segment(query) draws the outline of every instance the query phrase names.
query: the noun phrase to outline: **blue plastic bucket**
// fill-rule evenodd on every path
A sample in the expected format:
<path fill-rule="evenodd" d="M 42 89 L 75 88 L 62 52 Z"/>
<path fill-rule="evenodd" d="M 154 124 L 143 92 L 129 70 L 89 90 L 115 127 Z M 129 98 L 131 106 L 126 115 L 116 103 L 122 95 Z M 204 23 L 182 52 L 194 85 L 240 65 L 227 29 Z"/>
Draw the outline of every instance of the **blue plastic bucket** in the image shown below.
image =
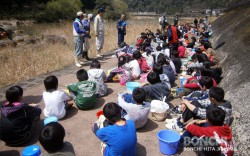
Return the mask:
<path fill-rule="evenodd" d="M 141 85 L 139 84 L 141 83 L 135 82 L 128 82 L 126 83 L 127 91 L 132 94 L 133 90 Z"/>
<path fill-rule="evenodd" d="M 58 122 L 58 118 L 54 116 L 50 116 L 52 117 L 46 117 L 48 118 L 44 119 L 44 126 L 49 123 L 52 122 Z"/>
<path fill-rule="evenodd" d="M 22 151 L 22 156 L 40 156 L 41 152 L 40 147 L 36 145 L 32 145 L 27 147 Z"/>
<path fill-rule="evenodd" d="M 165 155 L 172 155 L 177 153 L 178 149 L 178 144 L 180 139 L 180 135 L 176 132 L 171 130 L 163 130 L 159 131 L 157 135 L 159 140 L 159 146 L 160 152 L 164 154 Z"/>

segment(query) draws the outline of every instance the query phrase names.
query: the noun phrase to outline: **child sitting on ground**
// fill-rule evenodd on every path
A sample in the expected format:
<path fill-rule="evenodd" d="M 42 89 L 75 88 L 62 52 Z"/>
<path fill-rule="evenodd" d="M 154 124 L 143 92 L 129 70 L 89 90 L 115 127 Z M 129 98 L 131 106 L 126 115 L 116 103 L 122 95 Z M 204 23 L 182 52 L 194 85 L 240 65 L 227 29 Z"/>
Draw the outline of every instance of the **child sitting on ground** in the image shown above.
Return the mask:
<path fill-rule="evenodd" d="M 217 106 L 211 106 L 207 108 L 206 113 L 207 121 L 209 125 L 210 126 L 205 127 L 201 127 L 194 124 L 200 124 L 200 120 L 195 120 L 188 124 L 186 127 L 187 132 L 182 135 L 182 138 L 186 137 L 190 137 L 194 136 L 199 137 L 210 137 L 215 139 L 220 146 L 223 154 L 228 156 L 232 156 L 233 154 L 232 132 L 229 126 L 224 124 L 226 114 L 224 110 L 221 108 Z"/>
<path fill-rule="evenodd" d="M 171 86 L 172 87 L 174 86 L 175 80 L 175 72 L 172 68 L 169 62 L 169 60 L 168 62 L 163 54 L 159 54 L 157 59 L 157 63 L 160 63 L 162 65 L 163 69 L 163 73 L 167 75 L 169 79 Z"/>
<path fill-rule="evenodd" d="M 73 104 L 72 98 L 67 94 L 63 91 L 57 90 L 58 88 L 58 80 L 56 76 L 51 75 L 51 76 L 46 77 L 44 80 L 44 85 L 46 90 L 47 91 L 43 92 L 43 99 L 45 104 L 44 113 L 45 117 L 55 116 L 56 117 L 59 119 L 62 119 L 66 114 L 66 110 L 68 110 Z"/>
<path fill-rule="evenodd" d="M 182 63 L 180 57 L 179 59 L 179 55 L 178 51 L 175 51 L 173 56 L 175 57 L 171 58 L 174 64 L 176 71 L 177 74 L 181 73 L 181 69 Z"/>
<path fill-rule="evenodd" d="M 89 79 L 87 80 L 96 82 L 97 86 L 96 88 L 96 92 L 97 96 L 103 96 L 107 94 L 107 86 L 104 82 L 105 79 L 106 81 L 106 76 L 105 72 L 101 69 L 100 70 L 101 66 L 101 65 L 99 61 L 95 59 L 94 59 L 91 64 L 90 66 L 90 70 L 88 70 L 88 75 Z"/>
<path fill-rule="evenodd" d="M 137 129 L 142 127 L 146 124 L 150 110 L 150 103 L 144 102 L 146 98 L 146 94 L 143 88 L 135 88 L 132 93 L 132 97 L 136 104 L 130 103 L 125 102 L 125 101 L 123 98 L 123 94 L 119 94 L 118 97 L 118 104 L 125 110 L 127 114 L 123 117 L 127 120 L 133 120 Z"/>
<path fill-rule="evenodd" d="M 154 99 L 162 101 L 165 96 L 168 97 L 169 97 L 170 91 L 170 89 L 167 83 L 161 81 L 159 74 L 158 74 L 154 72 L 150 72 L 147 76 L 147 81 L 148 79 L 149 84 L 145 84 L 141 87 L 146 91 L 147 101 L 155 100 Z"/>
<path fill-rule="evenodd" d="M 139 50 L 135 51 L 133 54 L 133 58 L 138 61 L 138 63 L 142 72 L 140 73 L 146 73 L 147 72 L 149 68 L 146 60 L 141 54 Z"/>
<path fill-rule="evenodd" d="M 89 109 L 95 106 L 96 102 L 96 94 L 95 96 L 96 90 L 96 82 L 90 81 L 88 81 L 88 74 L 86 70 L 82 69 L 81 69 L 77 71 L 76 75 L 79 82 L 78 82 L 68 85 L 67 86 L 70 92 L 73 97 L 75 103 L 78 108 L 78 109 L 83 110 Z"/>
<path fill-rule="evenodd" d="M 213 86 L 216 87 L 217 85 L 216 81 L 211 77 L 211 72 L 210 70 L 203 67 L 199 69 L 199 75 L 201 76 L 193 76 L 187 79 L 183 84 L 184 84 L 183 86 L 183 90 L 178 93 L 178 95 L 180 98 L 184 96 L 188 95 L 194 91 L 199 90 L 200 88 L 199 80 L 204 76 L 207 76 L 211 78 L 213 82 Z"/>
<path fill-rule="evenodd" d="M 109 75 L 106 80 L 106 82 L 113 82 L 113 77 L 118 74 L 120 74 L 120 83 L 121 85 L 125 85 L 125 83 L 129 81 L 134 79 L 134 75 L 132 74 L 132 70 L 130 66 L 132 66 L 129 63 L 131 59 L 129 56 L 120 56 L 118 59 L 118 67 L 116 67 L 112 69 L 111 70 Z M 137 73 L 139 77 L 140 74 L 140 68 L 138 63 L 135 59 L 134 61 L 136 62 L 133 62 L 135 66 L 134 65 L 134 69 Z"/>
<path fill-rule="evenodd" d="M 43 128 L 38 138 L 40 143 L 43 147 L 48 153 L 43 153 L 42 156 L 53 156 L 57 155 L 64 156 L 75 156 L 74 148 L 73 148 L 72 144 L 68 142 L 64 142 L 65 132 L 63 126 L 56 122 L 52 122 L 47 124 L 43 127 Z"/>
<path fill-rule="evenodd" d="M 211 103 L 206 105 L 207 106 L 198 107 L 194 106 L 192 102 L 191 104 L 188 100 L 183 100 L 183 104 L 185 104 L 188 109 L 194 113 L 194 116 L 196 116 L 202 119 L 206 119 L 206 108 L 211 105 L 213 105 L 217 106 L 221 108 L 225 111 L 226 115 L 225 116 L 224 124 L 231 125 L 232 121 L 233 121 L 232 112 L 232 106 L 230 102 L 225 100 L 224 99 L 224 91 L 222 88 L 218 87 L 211 87 L 209 90 L 209 98 Z"/>
<path fill-rule="evenodd" d="M 157 64 L 154 64 L 153 68 L 153 72 L 157 73 L 159 75 L 161 82 L 162 82 L 166 83 L 169 89 L 171 89 L 171 84 L 170 84 L 168 76 L 165 74 L 163 74 L 163 66 L 159 63 L 155 63 Z"/>
<path fill-rule="evenodd" d="M 211 103 L 209 99 L 209 90 L 213 85 L 212 79 L 208 77 L 204 76 L 203 78 L 199 80 L 200 87 L 200 91 L 195 91 L 188 95 L 188 96 L 182 98 L 191 101 L 195 101 L 195 104 L 194 102 L 192 103 L 196 105 L 195 106 L 203 107 L 207 107 L 212 104 Z M 194 117 L 193 112 L 192 112 L 188 109 L 186 109 L 185 105 L 182 104 L 171 109 L 170 108 L 170 112 L 172 115 L 176 113 L 178 114 L 180 113 L 183 115 L 179 118 L 168 119 L 164 120 L 168 123 L 165 126 L 169 129 L 173 129 L 178 131 L 182 131 L 183 126 L 183 122 L 184 123 L 188 121 L 193 117 Z"/>
<path fill-rule="evenodd" d="M 30 105 L 21 102 L 23 97 L 23 89 L 19 86 L 13 86 L 6 90 L 6 98 L 7 102 L 1 107 L 1 111 L 0 130 L 0 139 L 5 142 L 7 146 L 17 146 L 21 145 L 25 143 L 30 139 L 32 126 L 33 126 L 33 121 L 40 119 L 41 109 L 36 106 L 33 104 L 28 104 Z"/>
<path fill-rule="evenodd" d="M 180 58 L 184 58 L 185 56 L 186 48 L 184 47 L 182 42 L 179 42 L 179 45 L 178 50 L 179 56 Z"/>
<path fill-rule="evenodd" d="M 151 56 L 151 51 L 148 49 L 146 49 L 146 44 L 142 44 L 140 47 L 140 52 L 142 56 L 146 59 L 148 67 L 152 67 L 154 63 L 154 59 L 152 55 Z"/>
<path fill-rule="evenodd" d="M 104 142 L 103 144 L 102 142 L 102 152 L 104 156 L 119 156 L 117 155 L 124 156 L 135 156 L 136 154 L 136 145 L 137 141 L 136 130 L 134 122 L 130 120 L 125 120 L 121 118 L 121 109 L 117 104 L 113 103 L 108 103 L 104 106 L 103 110 L 104 116 L 109 123 L 110 123 L 107 127 L 100 128 L 97 122 L 93 125 L 93 131 L 100 140 Z M 99 119 L 102 118 L 101 116 Z"/>

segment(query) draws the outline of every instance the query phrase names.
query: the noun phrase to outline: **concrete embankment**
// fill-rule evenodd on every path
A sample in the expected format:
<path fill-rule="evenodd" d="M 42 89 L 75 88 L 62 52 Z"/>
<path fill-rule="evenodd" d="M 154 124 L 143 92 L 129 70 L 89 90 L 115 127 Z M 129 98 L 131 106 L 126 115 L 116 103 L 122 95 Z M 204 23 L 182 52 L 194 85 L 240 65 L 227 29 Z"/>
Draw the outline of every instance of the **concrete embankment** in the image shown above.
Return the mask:
<path fill-rule="evenodd" d="M 234 121 L 232 125 L 235 146 L 238 151 L 235 153 L 245 155 L 250 155 L 250 114 L 250 52 L 250 6 L 246 3 L 247 6 L 242 5 L 238 7 L 235 7 L 229 11 L 224 15 L 216 20 L 212 25 L 213 32 L 214 36 L 211 40 L 214 48 L 218 47 L 217 51 L 220 55 L 221 63 L 223 70 L 223 79 L 220 86 L 223 87 L 226 93 L 226 99 L 232 102 L 233 107 Z"/>

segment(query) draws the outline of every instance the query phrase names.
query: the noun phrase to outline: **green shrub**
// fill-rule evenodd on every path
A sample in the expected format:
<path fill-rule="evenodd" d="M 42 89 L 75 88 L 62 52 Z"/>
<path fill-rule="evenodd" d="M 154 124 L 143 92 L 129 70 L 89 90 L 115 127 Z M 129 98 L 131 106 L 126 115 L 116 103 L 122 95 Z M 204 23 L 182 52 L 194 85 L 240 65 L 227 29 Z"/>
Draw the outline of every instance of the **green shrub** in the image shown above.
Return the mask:
<path fill-rule="evenodd" d="M 47 18 L 55 20 L 58 19 L 71 19 L 76 16 L 76 12 L 80 10 L 82 6 L 82 4 L 80 0 L 52 0 L 47 3 L 46 10 Z"/>

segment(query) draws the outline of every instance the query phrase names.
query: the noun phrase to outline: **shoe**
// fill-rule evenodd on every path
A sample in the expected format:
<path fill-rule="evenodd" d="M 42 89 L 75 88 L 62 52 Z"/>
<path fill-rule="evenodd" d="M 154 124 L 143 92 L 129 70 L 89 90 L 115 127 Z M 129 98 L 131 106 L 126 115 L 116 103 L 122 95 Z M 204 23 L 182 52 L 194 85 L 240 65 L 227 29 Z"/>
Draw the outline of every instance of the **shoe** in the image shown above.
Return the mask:
<path fill-rule="evenodd" d="M 177 122 L 177 118 L 173 118 L 171 119 L 167 119 L 164 121 L 168 124 Z"/>
<path fill-rule="evenodd" d="M 170 123 L 165 125 L 166 128 L 172 130 L 179 132 L 182 132 L 183 130 L 183 128 L 179 127 L 176 122 L 174 123 Z"/>
<path fill-rule="evenodd" d="M 178 106 L 175 107 L 168 110 L 168 113 L 171 114 L 175 115 L 182 114 L 181 110 L 180 112 L 180 107 Z"/>
<path fill-rule="evenodd" d="M 78 63 L 74 64 L 78 67 L 81 67 L 82 65 Z"/>
<path fill-rule="evenodd" d="M 103 56 L 99 54 L 97 54 L 96 57 L 100 57 L 99 58 Z"/>

